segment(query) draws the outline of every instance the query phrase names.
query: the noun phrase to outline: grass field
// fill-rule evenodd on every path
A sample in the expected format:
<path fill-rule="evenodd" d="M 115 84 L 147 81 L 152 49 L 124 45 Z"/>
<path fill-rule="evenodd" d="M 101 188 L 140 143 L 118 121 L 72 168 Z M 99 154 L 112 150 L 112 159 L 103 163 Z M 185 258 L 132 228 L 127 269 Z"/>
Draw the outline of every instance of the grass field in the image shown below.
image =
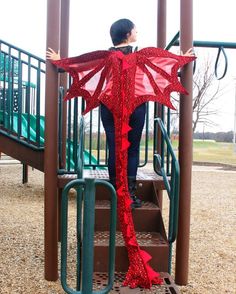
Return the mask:
<path fill-rule="evenodd" d="M 233 143 L 215 142 L 216 141 L 207 140 L 201 141 L 203 140 L 195 140 L 193 143 L 193 161 L 201 163 L 208 163 L 232 165 L 236 166 L 236 151 Z M 177 157 L 178 159 L 178 142 L 173 140 L 172 145 L 175 151 Z M 144 160 L 144 147 L 145 146 L 141 145 L 141 154 L 140 158 L 142 164 Z M 149 148 L 148 161 L 152 161 L 152 155 L 153 153 L 152 148 Z M 105 155 L 104 150 L 101 150 L 100 159 L 104 159 Z M 93 154 L 96 158 L 97 154 L 97 151 L 93 149 Z M 149 141 L 149 146 L 153 146 L 153 141 Z"/>
<path fill-rule="evenodd" d="M 217 142 L 209 140 L 194 140 L 193 145 L 193 161 L 196 162 L 218 163 L 222 164 L 226 164 L 235 165 L 236 167 L 236 151 L 233 143 Z M 173 144 L 174 148 L 177 149 L 177 143 L 176 140 Z"/>
<path fill-rule="evenodd" d="M 193 161 L 195 162 L 204 163 L 208 163 L 232 165 L 236 166 L 236 147 L 234 147 L 233 143 L 215 142 L 216 141 L 206 140 L 195 140 L 193 143 Z M 172 144 L 175 151 L 177 158 L 178 156 L 178 142 L 173 140 Z M 152 156 L 152 150 L 149 150 L 149 160 L 151 160 Z M 142 146 L 141 149 L 141 159 L 144 155 L 144 152 Z M 152 146 L 152 142 L 150 142 L 149 146 Z"/>

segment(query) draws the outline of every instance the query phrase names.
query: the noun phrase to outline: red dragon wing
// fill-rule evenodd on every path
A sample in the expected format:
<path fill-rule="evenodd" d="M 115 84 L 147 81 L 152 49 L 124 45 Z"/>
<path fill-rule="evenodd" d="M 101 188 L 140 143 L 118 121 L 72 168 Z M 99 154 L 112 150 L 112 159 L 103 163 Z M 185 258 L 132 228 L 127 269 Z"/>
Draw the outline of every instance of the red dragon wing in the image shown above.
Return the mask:
<path fill-rule="evenodd" d="M 71 85 L 64 99 L 68 100 L 72 98 L 80 96 L 84 98 L 86 102 L 86 109 L 84 113 L 86 113 L 96 107 L 100 104 L 99 97 L 106 83 L 106 78 L 109 68 L 108 61 L 108 57 L 112 52 L 103 50 L 99 51 L 95 51 L 81 55 L 77 57 L 66 58 L 51 62 L 58 67 L 63 69 L 70 74 L 73 80 Z"/>
<path fill-rule="evenodd" d="M 174 109 L 170 99 L 170 94 L 173 92 L 177 92 L 185 94 L 188 94 L 185 88 L 181 84 L 178 77 L 178 72 L 181 67 L 195 59 L 195 57 L 190 57 L 177 55 L 165 50 L 159 48 L 155 48 L 149 47 L 150 48 L 145 48 L 135 53 L 137 56 L 135 79 L 135 92 L 134 92 L 136 103 L 136 107 L 141 104 L 147 101 L 151 101 L 158 102 L 165 105 L 170 108 Z"/>

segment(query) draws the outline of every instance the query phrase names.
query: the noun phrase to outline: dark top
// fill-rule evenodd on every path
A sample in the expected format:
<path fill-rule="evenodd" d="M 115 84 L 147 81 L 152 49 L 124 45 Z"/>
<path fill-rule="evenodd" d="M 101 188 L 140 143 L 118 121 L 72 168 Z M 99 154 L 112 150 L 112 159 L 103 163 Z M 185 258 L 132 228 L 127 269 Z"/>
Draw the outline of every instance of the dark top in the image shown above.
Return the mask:
<path fill-rule="evenodd" d="M 112 47 L 108 49 L 111 51 L 120 51 L 125 54 L 129 54 L 133 52 L 134 51 L 137 51 L 137 47 L 133 50 L 133 47 L 129 45 L 128 46 L 120 47 Z"/>

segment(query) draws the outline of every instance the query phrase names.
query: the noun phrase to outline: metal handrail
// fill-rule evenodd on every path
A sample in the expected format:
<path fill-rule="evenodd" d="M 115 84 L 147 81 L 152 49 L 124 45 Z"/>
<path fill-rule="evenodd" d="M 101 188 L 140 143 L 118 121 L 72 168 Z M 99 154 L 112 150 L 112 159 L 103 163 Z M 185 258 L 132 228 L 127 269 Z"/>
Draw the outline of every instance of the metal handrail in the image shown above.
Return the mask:
<path fill-rule="evenodd" d="M 115 189 L 110 183 L 103 180 L 87 179 L 78 179 L 68 183 L 63 190 L 62 197 L 62 212 L 61 219 L 62 223 L 61 230 L 62 228 L 61 237 L 62 235 L 61 244 L 61 283 L 65 292 L 71 294 L 105 294 L 111 291 L 114 281 L 115 259 L 116 218 L 117 202 Z M 94 242 L 95 207 L 95 189 L 97 185 L 102 185 L 109 189 L 111 193 L 110 233 L 109 250 L 108 282 L 105 288 L 99 291 L 93 291 L 93 286 Z M 67 244 L 68 242 L 67 238 L 68 226 L 68 194 L 71 188 L 78 190 L 77 195 L 79 199 L 77 202 L 79 215 L 77 215 L 77 242 L 78 240 L 77 249 L 77 289 L 73 289 L 68 286 L 67 279 L 67 254 L 68 248 Z M 82 215 L 82 210 L 83 212 L 83 218 Z"/>
<path fill-rule="evenodd" d="M 224 78 L 227 72 L 228 66 L 228 61 L 227 56 L 225 50 L 225 48 L 230 49 L 236 49 L 236 43 L 232 42 L 213 41 L 196 41 L 198 40 L 193 41 L 193 47 L 212 48 L 218 48 L 218 53 L 216 58 L 215 67 L 215 75 L 218 80 Z M 219 78 L 217 72 L 219 57 L 221 52 L 222 52 L 224 57 L 225 63 L 225 67 L 222 75 Z M 177 39 L 173 42 L 172 46 L 179 46 L 180 44 L 179 40 Z"/>
<path fill-rule="evenodd" d="M 177 236 L 178 222 L 178 217 L 179 195 L 179 187 L 180 175 L 179 164 L 172 147 L 172 145 L 167 132 L 163 123 L 160 118 L 155 118 L 153 122 L 159 126 L 156 126 L 157 133 L 160 129 L 162 137 L 163 147 L 161 150 L 161 154 L 154 153 L 154 168 L 155 172 L 163 177 L 164 184 L 170 201 L 169 212 L 169 228 L 168 232 L 169 252 L 169 272 L 171 272 L 172 247 L 173 242 L 175 241 Z M 167 155 L 171 158 L 171 169 L 169 174 L 168 168 L 169 170 L 169 165 L 165 165 L 165 159 Z"/>
<path fill-rule="evenodd" d="M 45 74 L 45 60 L 42 59 L 28 52 L 10 44 L 4 41 L 0 40 L 0 73 L 1 77 L 0 82 L 1 91 L 0 92 L 0 111 L 2 114 L 2 119 L 0 123 L 1 129 L 5 131 L 10 138 L 15 136 L 18 141 L 24 141 L 24 144 L 30 146 L 35 145 L 38 147 L 42 147 L 42 137 L 44 137 L 44 131 L 41 126 L 43 119 L 44 110 L 41 109 L 43 102 L 41 100 L 42 81 Z M 34 133 L 35 139 L 32 140 L 32 132 Z M 22 79 L 25 75 L 25 81 Z"/>

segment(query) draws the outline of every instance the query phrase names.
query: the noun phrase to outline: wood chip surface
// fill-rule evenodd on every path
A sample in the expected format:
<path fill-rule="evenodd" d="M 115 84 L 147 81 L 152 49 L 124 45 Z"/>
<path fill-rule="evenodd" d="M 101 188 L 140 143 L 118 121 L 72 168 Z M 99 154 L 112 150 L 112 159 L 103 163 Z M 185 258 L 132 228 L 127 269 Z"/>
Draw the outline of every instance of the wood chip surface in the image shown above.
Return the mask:
<path fill-rule="evenodd" d="M 179 287 L 181 293 L 198 294 L 208 294 L 236 293 L 236 171 L 230 170 L 226 171 L 216 167 L 193 168 L 192 185 L 192 204 L 189 278 L 188 285 Z M 20 164 L 3 165 L 0 160 L 0 265 L 0 293 L 5 294 L 57 294 L 64 293 L 59 282 L 49 282 L 44 279 L 44 200 L 43 180 L 44 174 L 34 169 L 29 168 L 29 183 L 22 185 L 22 168 Z"/>

